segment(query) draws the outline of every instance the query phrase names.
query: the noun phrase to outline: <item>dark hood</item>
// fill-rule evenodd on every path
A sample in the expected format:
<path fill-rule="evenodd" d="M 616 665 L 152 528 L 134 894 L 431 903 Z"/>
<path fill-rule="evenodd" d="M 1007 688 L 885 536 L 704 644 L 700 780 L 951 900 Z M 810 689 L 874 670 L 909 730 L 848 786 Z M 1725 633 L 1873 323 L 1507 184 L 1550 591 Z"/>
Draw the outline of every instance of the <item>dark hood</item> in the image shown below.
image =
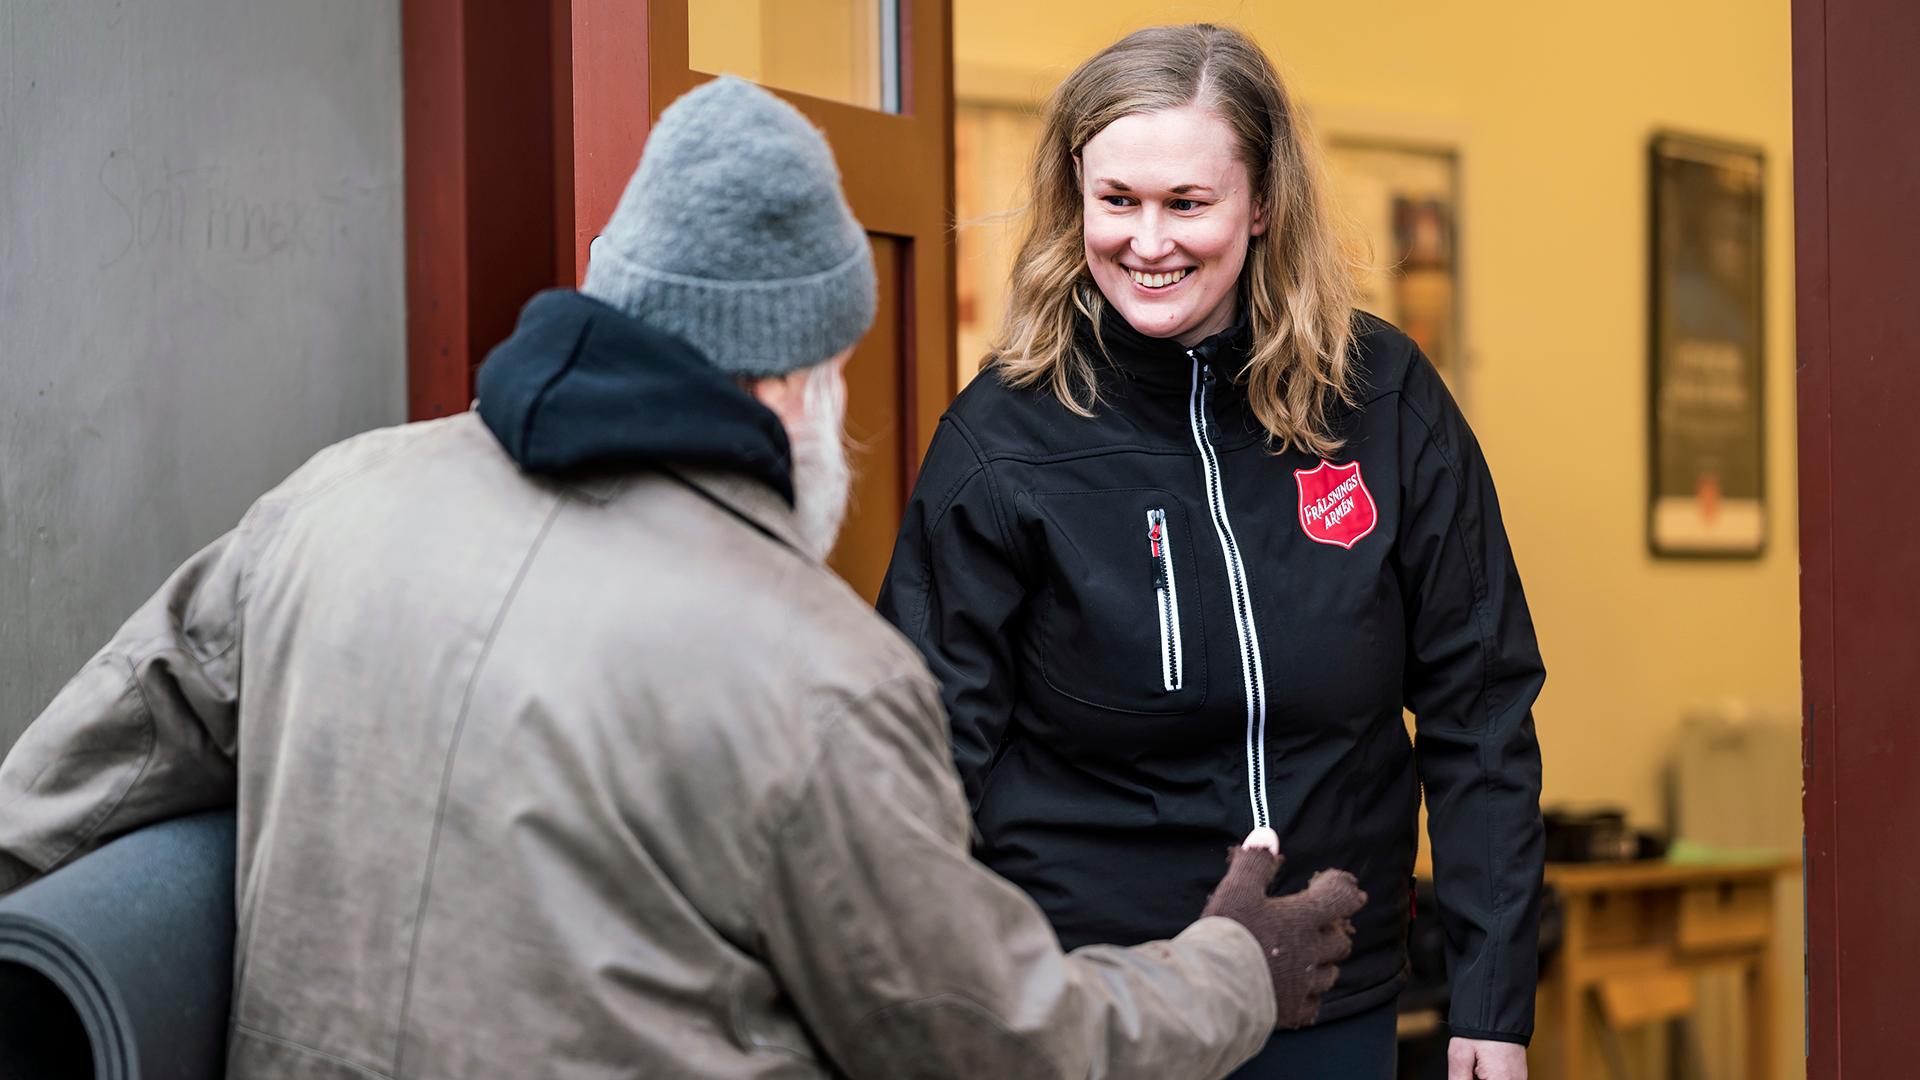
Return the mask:
<path fill-rule="evenodd" d="M 550 290 L 537 295 L 523 310 L 514 333 L 490 353 L 477 377 L 478 410 L 484 423 L 525 473 L 562 476 L 625 471 L 661 464 L 697 465 L 735 471 L 766 482 L 792 504 L 791 451 L 779 418 L 712 365 L 691 344 L 652 328 L 615 308 L 571 290 Z"/>

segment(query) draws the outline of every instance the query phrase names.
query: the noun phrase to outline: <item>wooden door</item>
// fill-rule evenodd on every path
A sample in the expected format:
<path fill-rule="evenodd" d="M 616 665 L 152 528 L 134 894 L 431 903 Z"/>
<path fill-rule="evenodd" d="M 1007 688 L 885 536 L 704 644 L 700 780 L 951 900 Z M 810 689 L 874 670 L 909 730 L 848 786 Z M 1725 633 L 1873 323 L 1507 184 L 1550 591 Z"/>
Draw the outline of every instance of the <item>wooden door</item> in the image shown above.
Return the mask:
<path fill-rule="evenodd" d="M 1920 502 L 1920 442 L 1913 437 L 1920 399 L 1920 269 L 1911 249 L 1920 231 L 1920 73 L 1909 54 L 1920 39 L 1920 6 L 1909 0 L 1793 0 L 1797 318 L 1808 1023 L 1809 1078 L 1915 1076 L 1909 1029 L 1920 986 L 1920 930 L 1913 924 L 1920 862 L 1920 676 Z"/>
<path fill-rule="evenodd" d="M 834 55 L 822 29 L 834 14 L 864 19 L 887 43 L 876 55 L 887 70 L 851 71 L 850 80 L 869 73 L 887 86 L 874 108 L 769 86 L 823 130 L 833 148 L 852 210 L 869 232 L 879 281 L 879 317 L 849 364 L 849 429 L 858 449 L 854 505 L 832 563 L 869 601 L 876 596 L 915 470 L 941 413 L 955 391 L 953 350 L 952 151 L 951 0 L 733 0 L 727 5 L 758 19 L 760 73 L 781 76 L 810 72 L 816 82 L 856 66 Z M 590 241 L 610 215 L 637 160 L 652 122 L 670 102 L 712 75 L 696 69 L 688 0 L 573 0 L 554 9 L 556 170 L 557 270 L 574 282 L 584 275 Z M 700 10 L 703 55 L 713 55 L 714 8 Z"/>

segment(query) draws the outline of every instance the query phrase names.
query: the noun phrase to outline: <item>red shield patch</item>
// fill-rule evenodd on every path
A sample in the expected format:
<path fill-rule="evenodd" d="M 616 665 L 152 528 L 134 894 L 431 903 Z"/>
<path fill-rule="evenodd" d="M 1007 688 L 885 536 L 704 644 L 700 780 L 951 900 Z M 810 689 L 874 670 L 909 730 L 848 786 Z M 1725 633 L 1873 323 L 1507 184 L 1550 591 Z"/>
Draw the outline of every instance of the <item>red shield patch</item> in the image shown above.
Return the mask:
<path fill-rule="evenodd" d="M 1299 515 L 1303 531 L 1312 540 L 1349 549 L 1372 531 L 1377 523 L 1377 508 L 1361 476 L 1358 462 L 1337 465 L 1324 461 L 1311 470 L 1294 470 L 1299 492 Z"/>

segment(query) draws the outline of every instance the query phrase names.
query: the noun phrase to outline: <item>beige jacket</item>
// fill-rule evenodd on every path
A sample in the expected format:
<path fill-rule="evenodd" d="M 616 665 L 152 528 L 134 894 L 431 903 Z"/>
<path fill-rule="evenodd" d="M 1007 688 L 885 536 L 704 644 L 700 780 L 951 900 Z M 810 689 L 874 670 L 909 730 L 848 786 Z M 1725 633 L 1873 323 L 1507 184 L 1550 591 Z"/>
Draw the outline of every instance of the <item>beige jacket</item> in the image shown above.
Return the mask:
<path fill-rule="evenodd" d="M 325 451 L 253 507 L 236 529 L 185 564 L 47 708 L 0 767 L 0 890 L 153 820 L 238 800 L 238 924 L 231 1078 L 813 1077 L 1219 1077 L 1259 1049 L 1272 1028 L 1273 999 L 1259 946 L 1238 924 L 1207 918 L 1170 942 L 1063 953 L 1034 904 L 969 858 L 969 828 L 934 684 L 913 650 L 822 565 L 796 554 L 790 510 L 764 486 L 720 475 L 647 473 L 570 487 L 523 477 L 473 414 L 366 434 Z"/>

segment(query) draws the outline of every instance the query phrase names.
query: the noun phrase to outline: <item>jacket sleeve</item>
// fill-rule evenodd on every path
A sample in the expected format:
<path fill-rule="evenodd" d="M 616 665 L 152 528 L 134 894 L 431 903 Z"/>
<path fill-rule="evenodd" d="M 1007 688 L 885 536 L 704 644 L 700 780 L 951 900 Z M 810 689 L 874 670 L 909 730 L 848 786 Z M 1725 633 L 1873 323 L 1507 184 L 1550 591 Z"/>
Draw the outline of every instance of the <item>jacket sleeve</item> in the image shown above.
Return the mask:
<path fill-rule="evenodd" d="M 0 893 L 56 868 L 116 836 L 160 820 L 233 802 L 240 662 L 240 616 L 248 521 L 184 563 L 57 695 L 0 763 Z"/>
<path fill-rule="evenodd" d="M 824 738 L 817 761 L 790 805 L 777 808 L 761 921 L 768 960 L 810 1031 L 839 1068 L 851 1077 L 1066 1078 L 1223 1076 L 1263 1046 L 1275 1023 L 1271 982 L 1259 946 L 1243 927 L 1222 918 L 1201 919 L 1174 939 L 1130 948 L 1092 946 L 1064 955 L 1044 916 L 1028 897 L 969 857 L 968 814 L 942 747 L 935 690 L 922 675 L 885 684 L 852 704 Z"/>
<path fill-rule="evenodd" d="M 1009 630 L 1027 594 L 1011 553 L 1011 544 L 997 504 L 992 477 L 962 425 L 950 416 L 939 425 L 908 503 L 878 601 L 878 612 L 914 642 L 938 681 L 950 723 L 953 754 L 970 806 L 977 809 L 988 770 L 1009 729 L 1017 688 Z"/>
<path fill-rule="evenodd" d="M 1445 932 L 1452 996 L 1449 1025 L 1455 1036 L 1525 1043 L 1530 1040 L 1537 975 L 1537 929 L 1543 865 L 1543 830 L 1539 809 L 1541 767 L 1531 708 L 1544 682 L 1544 669 L 1486 462 L 1460 411 L 1429 362 L 1416 351 L 1400 397 L 1402 517 L 1396 557 L 1405 597 L 1408 632 L 1406 697 L 1416 721 L 1416 758 L 1427 804 L 1440 918 Z"/>

